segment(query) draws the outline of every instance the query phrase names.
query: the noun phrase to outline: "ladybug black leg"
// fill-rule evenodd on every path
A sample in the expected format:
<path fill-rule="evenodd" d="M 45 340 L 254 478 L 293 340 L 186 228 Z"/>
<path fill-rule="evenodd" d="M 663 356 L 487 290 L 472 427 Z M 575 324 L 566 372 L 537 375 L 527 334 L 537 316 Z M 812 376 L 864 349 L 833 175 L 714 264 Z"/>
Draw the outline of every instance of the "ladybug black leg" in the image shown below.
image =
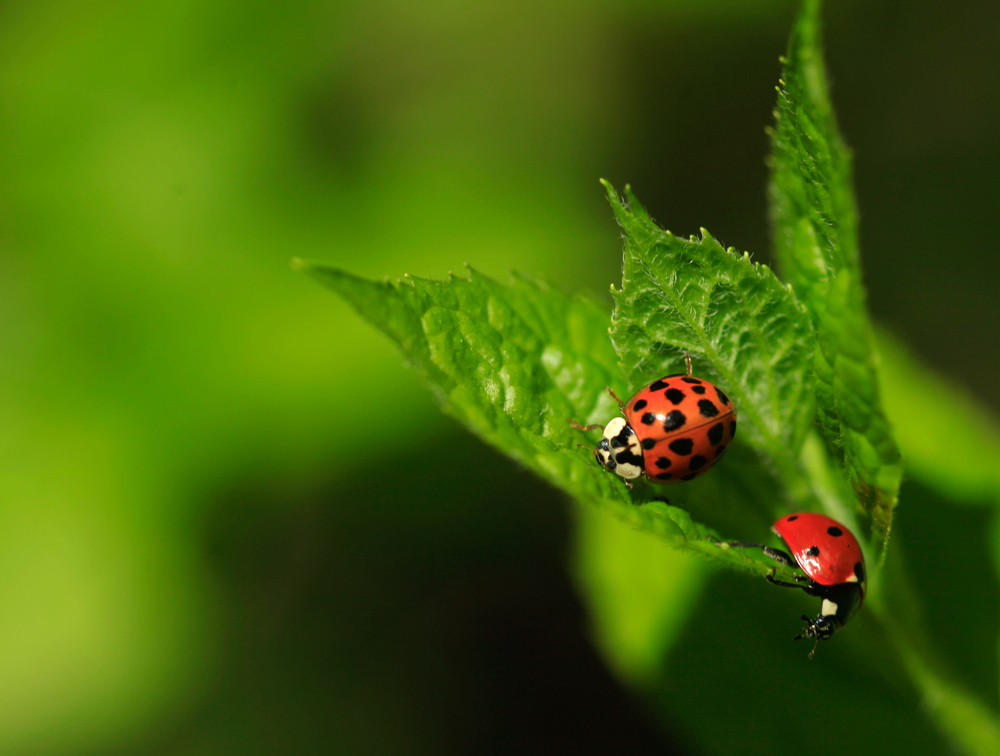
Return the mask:
<path fill-rule="evenodd" d="M 762 544 L 751 542 L 731 542 L 727 545 L 734 548 L 761 548 L 765 555 L 784 565 L 795 567 L 795 563 L 791 556 L 780 550 L 769 547 Z"/>
<path fill-rule="evenodd" d="M 577 423 L 574 419 L 570 418 L 568 421 L 572 428 L 582 431 L 588 431 L 602 429 L 605 427 L 599 424 L 595 424 L 583 426 Z"/>
<path fill-rule="evenodd" d="M 792 557 L 785 552 L 780 550 L 765 546 L 763 549 L 764 554 L 769 557 L 782 564 L 793 567 L 796 566 Z"/>
<path fill-rule="evenodd" d="M 609 394 L 618 404 L 620 410 L 624 415 L 624 403 L 619 399 L 615 393 L 610 387 L 611 386 L 606 386 L 606 389 Z"/>
<path fill-rule="evenodd" d="M 765 576 L 768 581 L 773 584 L 782 587 L 799 588 L 804 590 L 809 586 L 805 586 L 799 583 L 791 583 L 775 579 L 772 572 Z"/>

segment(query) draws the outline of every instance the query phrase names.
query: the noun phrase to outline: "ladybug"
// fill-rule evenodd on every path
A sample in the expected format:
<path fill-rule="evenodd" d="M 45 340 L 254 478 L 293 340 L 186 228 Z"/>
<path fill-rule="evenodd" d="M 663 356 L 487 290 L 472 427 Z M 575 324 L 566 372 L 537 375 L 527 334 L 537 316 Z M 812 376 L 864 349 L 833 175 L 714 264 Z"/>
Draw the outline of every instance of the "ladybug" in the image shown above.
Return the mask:
<path fill-rule="evenodd" d="M 734 437 L 737 423 L 735 407 L 723 391 L 708 381 L 691 376 L 691 358 L 686 358 L 687 372 L 665 376 L 643 387 L 624 405 L 609 387 L 608 392 L 618 403 L 624 417 L 616 417 L 603 427 L 603 437 L 594 451 L 598 465 L 622 477 L 631 489 L 633 480 L 642 476 L 655 483 L 673 483 L 690 480 L 705 473 L 719 460 Z M 601 425 L 582 426 L 570 419 L 573 428 L 584 431 L 602 429 Z"/>
<path fill-rule="evenodd" d="M 843 525 L 825 515 L 808 512 L 800 512 L 784 516 L 775 522 L 772 529 L 787 545 L 792 554 L 755 543 L 730 543 L 735 547 L 761 547 L 766 555 L 781 563 L 802 569 L 806 576 L 796 576 L 796 582 L 792 583 L 776 580 L 770 573 L 766 578 L 772 583 L 783 587 L 802 588 L 807 594 L 822 598 L 820 613 L 814 621 L 802 615 L 808 626 L 793 639 L 815 638 L 816 642 L 808 657 L 812 659 L 819 640 L 829 639 L 835 631 L 844 626 L 862 605 L 867 587 L 867 577 L 863 552 L 856 537 Z"/>

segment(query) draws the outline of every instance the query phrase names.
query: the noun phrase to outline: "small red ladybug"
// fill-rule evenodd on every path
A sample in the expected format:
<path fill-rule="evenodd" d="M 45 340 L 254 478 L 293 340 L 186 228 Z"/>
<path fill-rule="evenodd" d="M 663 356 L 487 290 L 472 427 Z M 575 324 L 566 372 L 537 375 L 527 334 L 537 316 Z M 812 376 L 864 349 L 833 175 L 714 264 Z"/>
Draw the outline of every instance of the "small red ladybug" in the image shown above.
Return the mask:
<path fill-rule="evenodd" d="M 791 554 L 755 543 L 729 543 L 733 547 L 759 547 L 768 556 L 781 563 L 801 568 L 806 576 L 796 576 L 797 583 L 779 581 L 769 574 L 766 578 L 772 583 L 783 587 L 802 588 L 807 594 L 822 598 L 821 610 L 815 621 L 802 614 L 802 619 L 808 623 L 801 634 L 793 639 L 815 638 L 816 642 L 808 657 L 812 659 L 819 640 L 830 638 L 836 630 L 844 626 L 862 605 L 867 587 L 864 555 L 856 538 L 846 527 L 826 515 L 808 512 L 801 512 L 784 516 L 775 522 L 771 529 L 787 544 Z"/>
<path fill-rule="evenodd" d="M 609 387 L 608 391 L 618 403 L 624 417 L 616 417 L 603 427 L 603 437 L 594 451 L 598 464 L 622 477 L 631 489 L 633 480 L 643 475 L 655 483 L 673 483 L 690 480 L 708 471 L 722 456 L 736 432 L 736 410 L 727 395 L 710 382 L 691 376 L 691 358 L 686 358 L 688 373 L 666 376 L 643 387 L 624 405 Z M 582 426 L 571 420 L 572 427 L 584 431 L 602 429 L 601 425 Z"/>

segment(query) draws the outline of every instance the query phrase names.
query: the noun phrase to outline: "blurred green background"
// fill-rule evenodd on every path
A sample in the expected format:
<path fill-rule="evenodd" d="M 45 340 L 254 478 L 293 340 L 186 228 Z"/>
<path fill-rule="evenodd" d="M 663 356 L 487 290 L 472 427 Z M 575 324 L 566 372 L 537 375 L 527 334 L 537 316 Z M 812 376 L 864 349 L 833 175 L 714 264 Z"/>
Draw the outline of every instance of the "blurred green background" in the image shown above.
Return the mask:
<path fill-rule="evenodd" d="M 829 716 L 851 717 L 863 752 L 939 753 L 944 747 L 903 681 L 844 661 L 853 643 L 830 644 L 810 667 L 788 640 L 801 604 L 737 574 L 721 574 L 573 505 L 444 418 L 391 347 L 335 297 L 288 267 L 292 256 L 322 259 L 367 276 L 441 276 L 467 262 L 492 275 L 518 268 L 601 298 L 620 272 L 620 236 L 596 178 L 630 183 L 657 219 L 681 235 L 705 226 L 724 242 L 768 260 L 764 157 L 779 65 L 796 4 L 782 0 L 303 3 L 11 1 L 0 7 L 0 653 L 0 754 L 129 754 L 786 753 L 814 742 L 817 685 Z M 1000 5 L 984 0 L 831 0 L 826 12 L 828 57 L 841 126 L 854 149 L 870 309 L 924 358 L 997 409 L 1000 256 L 995 253 L 1000 152 Z M 955 673 L 996 711 L 1000 598 L 984 538 L 993 510 L 958 506 L 911 482 L 904 487 L 897 531 Z"/>

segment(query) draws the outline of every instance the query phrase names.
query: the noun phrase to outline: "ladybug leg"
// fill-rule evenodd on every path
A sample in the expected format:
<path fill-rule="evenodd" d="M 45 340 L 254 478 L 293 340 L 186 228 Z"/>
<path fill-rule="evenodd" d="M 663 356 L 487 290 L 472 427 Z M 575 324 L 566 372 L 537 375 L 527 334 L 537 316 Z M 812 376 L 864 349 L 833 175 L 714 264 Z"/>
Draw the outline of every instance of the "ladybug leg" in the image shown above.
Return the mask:
<path fill-rule="evenodd" d="M 611 386 L 606 386 L 606 389 L 609 394 L 618 404 L 620 410 L 624 415 L 624 403 L 621 401 L 610 387 Z"/>
<path fill-rule="evenodd" d="M 603 429 L 604 426 L 599 424 L 595 424 L 583 426 L 577 423 L 574 419 L 570 418 L 568 421 L 571 427 L 577 430 L 584 431 L 589 431 L 594 430 Z"/>
<path fill-rule="evenodd" d="M 795 567 L 796 565 L 792 557 L 785 552 L 780 550 L 765 546 L 763 549 L 764 554 L 778 562 L 785 565 Z"/>
<path fill-rule="evenodd" d="M 804 590 L 809 586 L 805 586 L 799 583 L 791 583 L 775 579 L 772 571 L 765 576 L 768 581 L 773 584 L 782 587 L 799 588 Z"/>
<path fill-rule="evenodd" d="M 731 542 L 727 545 L 734 548 L 761 548 L 764 554 L 778 562 L 787 566 L 796 567 L 795 563 L 791 556 L 780 550 L 769 547 L 762 544 L 751 542 Z"/>
<path fill-rule="evenodd" d="M 757 543 L 749 542 L 730 542 L 727 546 L 737 548 L 761 548 L 764 554 L 773 559 L 779 563 L 794 568 L 798 567 L 790 555 L 783 551 Z M 794 579 L 800 583 L 806 583 L 811 582 L 809 578 L 803 575 L 795 575 Z M 807 586 L 784 583 L 787 587 L 795 587 L 806 588 Z M 768 580 L 775 582 L 772 578 L 774 576 L 769 575 Z"/>

